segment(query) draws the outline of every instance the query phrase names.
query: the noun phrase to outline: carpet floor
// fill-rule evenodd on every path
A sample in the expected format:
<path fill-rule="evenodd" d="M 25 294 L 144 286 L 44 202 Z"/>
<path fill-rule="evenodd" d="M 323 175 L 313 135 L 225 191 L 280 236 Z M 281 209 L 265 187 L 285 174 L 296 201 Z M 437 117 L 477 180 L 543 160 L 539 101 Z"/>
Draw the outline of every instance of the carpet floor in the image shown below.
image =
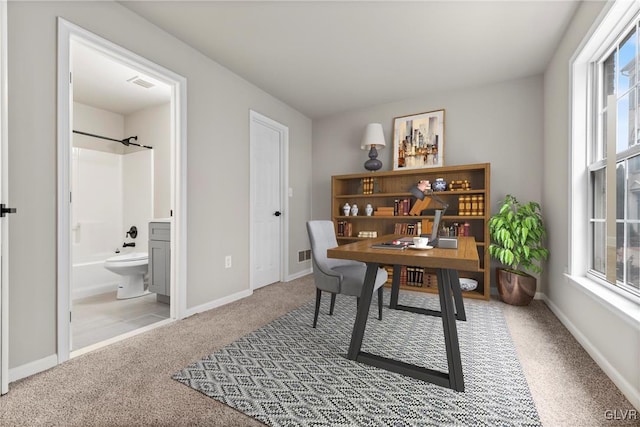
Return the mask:
<path fill-rule="evenodd" d="M 259 289 L 251 296 L 144 333 L 80 356 L 48 370 L 11 383 L 8 394 L 0 397 L 0 426 L 19 426 L 109 427 L 116 426 L 264 426 L 261 422 L 172 379 L 172 375 L 200 358 L 212 353 L 311 301 L 315 293 L 312 275 L 308 275 L 287 283 L 278 283 Z M 599 426 L 637 426 L 637 420 L 612 420 L 605 416 L 612 411 L 628 411 L 634 408 L 541 300 L 524 307 L 509 306 L 495 300 L 482 303 L 498 308 L 504 315 L 522 367 L 543 425 L 552 427 Z M 320 327 L 327 327 L 325 313 L 318 322 Z"/>
<path fill-rule="evenodd" d="M 271 426 L 538 426 L 540 421 L 503 316 L 498 307 L 475 301 L 466 301 L 467 322 L 457 322 L 466 391 L 460 392 L 346 359 L 346 355 L 355 317 L 355 298 L 338 297 L 334 316 L 328 316 L 329 298 L 321 308 L 322 315 L 317 330 L 310 327 L 315 303 L 310 302 L 174 374 L 174 379 Z M 448 371 L 441 318 L 384 308 L 382 321 L 377 321 L 377 304 L 374 297 L 362 350 L 382 356 L 444 372 Z M 440 310 L 437 295 L 402 293 L 399 304 Z M 390 295 L 385 292 L 385 308 Z"/>

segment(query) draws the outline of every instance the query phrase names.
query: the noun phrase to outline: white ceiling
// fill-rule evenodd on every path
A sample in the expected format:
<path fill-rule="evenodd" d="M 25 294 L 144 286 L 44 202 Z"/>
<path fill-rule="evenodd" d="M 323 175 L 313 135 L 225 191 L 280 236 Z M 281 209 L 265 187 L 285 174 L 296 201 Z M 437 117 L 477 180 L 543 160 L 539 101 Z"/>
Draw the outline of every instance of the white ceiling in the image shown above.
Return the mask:
<path fill-rule="evenodd" d="M 350 110 L 418 96 L 434 91 L 475 86 L 537 74 L 543 72 L 578 3 L 574 1 L 433 1 L 323 2 L 289 1 L 280 2 L 210 1 L 181 2 L 161 1 L 121 2 L 126 6 L 251 82 L 312 118 L 318 118 Z M 74 48 L 74 100 L 123 115 L 170 100 L 170 88 L 77 43 Z M 137 76 L 156 84 L 152 89 L 145 89 L 126 81 Z"/>
<path fill-rule="evenodd" d="M 97 108 L 125 115 L 141 110 L 150 106 L 162 104 L 171 101 L 171 88 L 167 85 L 132 69 L 118 62 L 79 42 L 72 41 L 71 47 L 72 51 L 73 95 L 74 101 Z M 145 88 L 128 80 L 140 78 L 154 85 L 153 87 Z"/>
<path fill-rule="evenodd" d="M 318 118 L 354 109 L 415 97 L 435 91 L 475 86 L 538 74 L 544 71 L 578 4 L 575 0 L 477 1 L 346 1 L 308 1 L 256 2 L 234 1 L 120 1 L 125 6 L 249 81 L 310 117 Z"/>

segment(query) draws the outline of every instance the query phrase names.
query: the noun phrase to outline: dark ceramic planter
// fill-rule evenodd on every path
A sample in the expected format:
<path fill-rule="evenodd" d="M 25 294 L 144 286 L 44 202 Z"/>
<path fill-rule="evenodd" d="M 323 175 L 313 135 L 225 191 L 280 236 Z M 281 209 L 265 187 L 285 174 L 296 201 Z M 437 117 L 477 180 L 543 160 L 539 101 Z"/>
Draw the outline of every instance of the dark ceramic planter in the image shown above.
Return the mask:
<path fill-rule="evenodd" d="M 536 290 L 536 278 L 525 273 L 519 272 L 520 274 L 513 272 L 513 270 L 509 270 L 498 268 L 496 272 L 496 281 L 499 294 L 504 303 L 513 305 L 522 306 L 528 305 L 534 297 Z"/>

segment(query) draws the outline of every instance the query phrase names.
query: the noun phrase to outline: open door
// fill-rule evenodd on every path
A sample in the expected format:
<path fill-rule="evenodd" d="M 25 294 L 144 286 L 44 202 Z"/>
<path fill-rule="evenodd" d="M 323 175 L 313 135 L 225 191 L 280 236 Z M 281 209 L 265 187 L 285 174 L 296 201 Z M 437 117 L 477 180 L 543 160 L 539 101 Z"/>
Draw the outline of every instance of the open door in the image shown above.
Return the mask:
<path fill-rule="evenodd" d="M 0 390 L 0 394 L 8 393 L 8 274 L 8 222 L 6 218 L 6 213 L 13 213 L 16 209 L 10 209 L 6 206 L 8 194 L 7 142 L 8 136 L 7 127 L 7 8 L 6 0 L 0 2 L 0 272 Z"/>

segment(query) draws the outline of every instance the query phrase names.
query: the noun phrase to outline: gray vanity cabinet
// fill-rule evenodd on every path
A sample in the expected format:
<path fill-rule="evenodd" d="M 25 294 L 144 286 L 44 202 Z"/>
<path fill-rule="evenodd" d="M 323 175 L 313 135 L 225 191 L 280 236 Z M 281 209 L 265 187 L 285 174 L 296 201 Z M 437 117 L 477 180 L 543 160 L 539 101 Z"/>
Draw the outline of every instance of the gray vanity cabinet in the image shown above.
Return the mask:
<path fill-rule="evenodd" d="M 157 301 L 169 303 L 170 291 L 170 222 L 149 222 L 149 291 L 157 294 Z"/>

